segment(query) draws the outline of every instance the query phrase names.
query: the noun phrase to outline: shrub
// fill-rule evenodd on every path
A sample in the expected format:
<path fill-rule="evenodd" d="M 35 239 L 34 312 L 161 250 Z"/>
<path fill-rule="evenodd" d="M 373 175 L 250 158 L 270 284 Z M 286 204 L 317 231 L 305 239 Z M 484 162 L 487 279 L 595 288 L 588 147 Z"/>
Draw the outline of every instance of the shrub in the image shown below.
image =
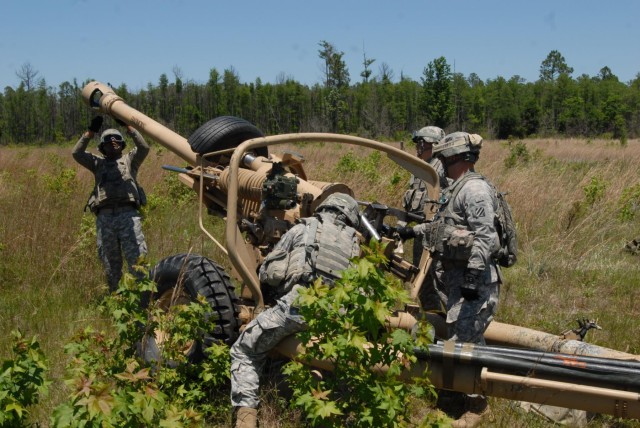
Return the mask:
<path fill-rule="evenodd" d="M 137 281 L 127 273 L 115 294 L 106 297 L 101 307 L 112 327 L 111 334 L 88 327 L 78 334 L 74 341 L 66 345 L 65 351 L 72 357 L 67 367 L 68 375 L 66 382 L 71 390 L 67 400 L 55 409 L 51 421 L 52 427 L 157 426 L 200 426 L 204 418 L 219 409 L 211 391 L 227 383 L 229 376 L 228 347 L 214 345 L 209 350 L 209 358 L 201 365 L 189 364 L 182 350 L 203 331 L 212 329 L 207 320 L 208 304 L 203 300 L 186 305 L 176 305 L 166 312 L 159 309 L 152 303 L 147 311 L 141 308 L 141 300 L 144 294 L 155 290 L 155 285 L 151 280 Z M 137 348 L 145 335 L 152 334 L 161 326 L 165 338 L 158 361 L 146 361 L 140 358 Z"/>
<path fill-rule="evenodd" d="M 17 427 L 28 426 L 26 421 L 29 413 L 27 407 L 38 403 L 40 396 L 46 393 L 50 382 L 45 379 L 45 375 L 48 369 L 48 363 L 35 337 L 30 341 L 25 340 L 19 331 L 12 331 L 13 344 L 12 349 L 14 358 L 6 360 L 2 363 L 2 370 L 0 374 L 0 427 Z"/>
<path fill-rule="evenodd" d="M 394 427 L 405 426 L 408 422 L 409 402 L 412 397 L 434 397 L 434 390 L 424 376 L 416 383 L 409 385 L 399 380 L 399 374 L 415 362 L 414 348 L 416 344 L 409 333 L 403 330 L 390 331 L 385 328 L 386 320 L 397 306 L 408 302 L 408 295 L 398 280 L 388 279 L 378 266 L 385 262 L 382 246 L 373 240 L 371 245 L 364 248 L 365 256 L 354 260 L 354 267 L 345 270 L 341 279 L 331 288 L 320 281 L 300 292 L 300 312 L 307 321 L 308 329 L 297 335 L 307 347 L 301 359 L 306 362 L 316 359 L 332 361 L 334 372 L 318 376 L 317 371 L 298 362 L 289 362 L 285 368 L 292 386 L 295 405 L 302 408 L 313 425 L 328 427 L 357 426 L 376 426 Z M 377 366 L 389 367 L 385 373 L 377 374 L 371 369 Z M 417 339 L 419 344 L 425 339 L 421 336 Z"/>
<path fill-rule="evenodd" d="M 634 219 L 637 213 L 640 208 L 640 184 L 636 184 L 632 186 L 624 189 L 618 203 L 619 205 L 619 219 L 623 221 L 629 221 Z"/>
<path fill-rule="evenodd" d="M 504 160 L 504 164 L 506 168 L 512 168 L 518 165 L 522 165 L 526 164 L 531 160 L 531 156 L 527 147 L 523 142 L 520 141 L 514 144 L 509 143 L 509 154 Z"/>

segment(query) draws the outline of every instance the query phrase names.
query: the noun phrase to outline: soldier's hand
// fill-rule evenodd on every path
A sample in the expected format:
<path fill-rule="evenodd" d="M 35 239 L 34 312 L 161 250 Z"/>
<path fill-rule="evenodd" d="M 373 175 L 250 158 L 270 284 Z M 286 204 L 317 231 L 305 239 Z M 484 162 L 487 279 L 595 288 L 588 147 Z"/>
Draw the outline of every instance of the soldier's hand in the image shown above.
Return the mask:
<path fill-rule="evenodd" d="M 397 232 L 401 239 L 404 241 L 408 239 L 414 238 L 416 236 L 415 232 L 412 227 L 408 227 L 405 226 L 397 228 Z"/>
<path fill-rule="evenodd" d="M 115 117 L 113 117 L 114 121 L 119 125 L 123 127 L 125 127 L 128 125 L 125 122 Z"/>
<path fill-rule="evenodd" d="M 91 121 L 90 125 L 88 126 L 88 130 L 92 132 L 97 133 L 100 129 L 102 126 L 103 121 L 103 117 L 101 116 L 95 116 Z"/>
<path fill-rule="evenodd" d="M 479 288 L 481 284 L 481 271 L 476 269 L 467 269 L 464 275 L 464 282 L 461 287 L 461 295 L 467 300 L 477 300 L 480 296 L 479 292 Z"/>

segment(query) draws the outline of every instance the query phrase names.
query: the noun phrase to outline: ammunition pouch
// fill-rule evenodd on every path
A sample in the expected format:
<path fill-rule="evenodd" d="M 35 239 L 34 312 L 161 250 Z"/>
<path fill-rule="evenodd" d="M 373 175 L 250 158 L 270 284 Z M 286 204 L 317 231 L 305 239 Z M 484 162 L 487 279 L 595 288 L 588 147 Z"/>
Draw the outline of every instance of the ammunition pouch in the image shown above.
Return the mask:
<path fill-rule="evenodd" d="M 430 251 L 433 258 L 453 265 L 459 264 L 465 266 L 470 257 L 475 233 L 468 230 L 461 226 L 454 226 L 445 224 L 442 222 L 433 222 L 424 230 L 423 245 L 426 249 Z M 465 262 L 464 264 L 457 262 Z"/>
<path fill-rule="evenodd" d="M 403 199 L 403 207 L 407 212 L 414 213 L 421 213 L 424 209 L 424 207 L 428 198 L 428 192 L 424 189 L 410 189 L 404 192 Z"/>
<path fill-rule="evenodd" d="M 266 269 L 260 272 L 260 281 L 271 286 L 279 286 L 286 278 L 287 272 L 289 265 L 289 252 L 282 250 L 273 250 L 264 261 Z"/>

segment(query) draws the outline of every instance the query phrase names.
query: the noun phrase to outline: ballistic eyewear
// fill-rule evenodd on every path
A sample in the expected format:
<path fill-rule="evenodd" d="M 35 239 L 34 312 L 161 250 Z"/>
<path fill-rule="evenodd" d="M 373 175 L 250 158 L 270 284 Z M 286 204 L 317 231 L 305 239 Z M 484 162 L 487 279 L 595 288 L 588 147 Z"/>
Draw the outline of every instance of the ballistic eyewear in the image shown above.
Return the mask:
<path fill-rule="evenodd" d="M 123 138 L 119 135 L 113 134 L 109 134 L 111 135 L 108 135 L 103 138 L 103 142 L 106 143 L 114 142 L 123 143 Z"/>

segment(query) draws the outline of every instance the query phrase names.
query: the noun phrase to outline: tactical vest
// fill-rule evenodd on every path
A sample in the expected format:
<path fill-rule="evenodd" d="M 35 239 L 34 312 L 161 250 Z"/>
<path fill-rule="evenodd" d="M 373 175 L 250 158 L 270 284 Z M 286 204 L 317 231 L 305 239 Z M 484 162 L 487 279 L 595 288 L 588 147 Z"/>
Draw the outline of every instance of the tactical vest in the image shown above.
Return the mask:
<path fill-rule="evenodd" d="M 350 266 L 349 260 L 359 254 L 358 246 L 354 245 L 358 239 L 355 229 L 340 223 L 336 224 L 332 216 L 321 214 L 316 217 L 301 219 L 301 223 L 305 224 L 305 244 L 292 249 L 288 254 L 273 254 L 268 255 L 269 262 L 266 277 L 261 279 L 278 286 L 278 295 L 286 294 L 294 284 L 309 285 L 320 277 L 323 282 L 332 285 L 336 279 L 341 278 L 341 272 Z"/>
<path fill-rule="evenodd" d="M 423 214 L 424 207 L 428 199 L 428 194 L 425 182 L 418 178 L 412 175 L 409 182 L 409 189 L 404 192 L 403 199 L 403 207 L 406 212 Z M 441 161 L 436 158 L 431 158 L 428 162 L 434 169 L 438 176 L 441 191 L 446 188 L 448 184 L 444 172 L 444 168 Z"/>
<path fill-rule="evenodd" d="M 442 211 L 437 214 L 434 223 L 439 219 L 447 225 L 454 226 L 457 219 L 453 211 L 453 202 L 463 187 L 465 183 L 472 179 L 480 179 L 486 182 L 492 190 L 497 201 L 497 208 L 495 214 L 494 223 L 499 239 L 500 248 L 496 253 L 492 255 L 497 262 L 504 267 L 509 267 L 516 263 L 517 257 L 517 238 L 515 224 L 510 206 L 504 197 L 503 193 L 499 192 L 493 184 L 483 176 L 474 172 L 469 172 L 454 185 L 446 189 L 441 196 L 448 202 Z"/>
<path fill-rule="evenodd" d="M 412 213 L 421 213 L 428 198 L 428 193 L 424 181 L 412 175 L 409 184 L 409 189 L 404 192 L 403 199 L 403 207 L 405 211 Z"/>
<path fill-rule="evenodd" d="M 130 160 L 128 156 L 123 156 L 114 160 L 103 159 L 99 161 L 94 173 L 95 177 L 95 186 L 87 202 L 87 206 L 92 212 L 96 212 L 101 208 L 129 203 L 133 204 L 138 208 L 142 205 L 146 205 L 146 197 L 142 188 L 135 179 L 131 171 Z"/>

